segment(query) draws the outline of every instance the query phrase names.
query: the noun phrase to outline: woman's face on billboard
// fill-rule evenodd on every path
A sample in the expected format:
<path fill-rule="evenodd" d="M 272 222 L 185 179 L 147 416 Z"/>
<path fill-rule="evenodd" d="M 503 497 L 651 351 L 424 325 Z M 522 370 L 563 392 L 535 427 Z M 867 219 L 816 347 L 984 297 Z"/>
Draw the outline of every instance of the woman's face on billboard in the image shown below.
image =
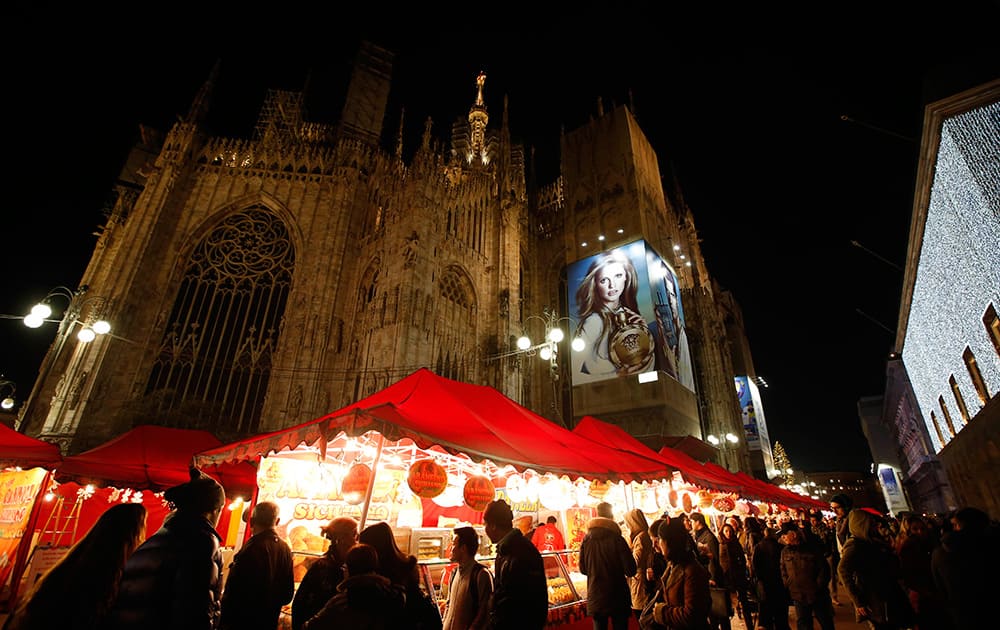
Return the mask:
<path fill-rule="evenodd" d="M 598 294 L 601 300 L 606 303 L 615 303 L 619 301 L 626 279 L 626 272 L 623 264 L 615 262 L 610 262 L 597 272 L 596 278 L 598 290 Z"/>

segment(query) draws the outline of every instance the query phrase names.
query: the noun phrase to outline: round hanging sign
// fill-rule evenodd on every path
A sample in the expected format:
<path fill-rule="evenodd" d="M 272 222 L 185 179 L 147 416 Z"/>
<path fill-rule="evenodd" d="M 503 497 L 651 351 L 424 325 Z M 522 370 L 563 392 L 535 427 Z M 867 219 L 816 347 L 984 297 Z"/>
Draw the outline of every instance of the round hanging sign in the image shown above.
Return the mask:
<path fill-rule="evenodd" d="M 352 465 L 342 482 L 341 491 L 341 495 L 346 502 L 352 505 L 356 505 L 362 503 L 367 495 L 368 489 L 372 474 L 371 469 L 365 464 L 357 463 Z"/>
<path fill-rule="evenodd" d="M 495 497 L 495 488 L 492 481 L 488 478 L 484 476 L 472 476 L 466 482 L 464 486 L 463 493 L 464 500 L 468 507 L 476 511 L 483 511 Z"/>
<path fill-rule="evenodd" d="M 728 496 L 721 496 L 713 500 L 712 505 L 719 512 L 726 514 L 733 512 L 736 508 L 736 503 L 734 499 Z"/>
<path fill-rule="evenodd" d="M 410 467 L 407 480 L 408 485 L 415 495 L 425 498 L 432 498 L 441 494 L 447 486 L 448 478 L 446 470 L 433 459 L 427 458 L 413 463 Z"/>

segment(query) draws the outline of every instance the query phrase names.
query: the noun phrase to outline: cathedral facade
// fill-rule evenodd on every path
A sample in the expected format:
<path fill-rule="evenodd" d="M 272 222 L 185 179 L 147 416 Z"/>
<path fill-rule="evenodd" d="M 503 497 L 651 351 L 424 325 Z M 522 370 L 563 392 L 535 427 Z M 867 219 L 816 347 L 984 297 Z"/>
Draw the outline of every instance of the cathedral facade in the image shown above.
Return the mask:
<path fill-rule="evenodd" d="M 291 426 L 339 409 L 424 367 L 444 377 L 489 386 L 569 429 L 586 414 L 617 423 L 639 438 L 741 434 L 740 410 L 733 383 L 732 324 L 739 308 L 714 284 L 700 251 L 693 215 L 677 190 L 664 192 L 659 161 L 629 107 L 620 105 L 561 136 L 560 174 L 555 182 L 534 183 L 525 147 L 511 138 L 506 101 L 499 116 L 489 114 L 485 74 L 470 82 L 469 114 L 450 125 L 448 139 L 436 139 L 429 118 L 413 155 L 404 160 L 402 114 L 389 108 L 393 54 L 367 43 L 359 52 L 339 120 L 331 123 L 308 120 L 302 92 L 269 90 L 250 138 L 210 136 L 205 125 L 219 69 L 215 69 L 193 101 L 189 113 L 163 134 L 146 128 L 115 186 L 115 200 L 69 310 L 19 419 L 19 430 L 60 443 L 65 453 L 79 453 L 144 423 L 209 430 L 224 441 Z M 556 364 L 514 350 L 515 339 L 527 331 L 539 337 L 538 316 L 569 317 L 566 265 L 602 250 L 640 239 L 671 260 L 683 301 L 694 382 L 686 387 L 671 377 L 644 384 L 630 377 L 573 385 L 567 344 Z M 72 336 L 72 323 L 99 319 L 113 322 L 114 332 L 85 345 Z M 727 453 L 729 468 L 749 470 L 746 448 Z M 385 123 L 399 118 L 396 134 Z"/>

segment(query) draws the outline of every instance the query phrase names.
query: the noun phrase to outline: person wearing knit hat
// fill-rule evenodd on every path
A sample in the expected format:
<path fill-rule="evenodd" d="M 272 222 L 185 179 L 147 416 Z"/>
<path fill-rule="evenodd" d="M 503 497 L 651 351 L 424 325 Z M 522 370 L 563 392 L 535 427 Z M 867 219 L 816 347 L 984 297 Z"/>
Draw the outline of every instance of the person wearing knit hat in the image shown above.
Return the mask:
<path fill-rule="evenodd" d="M 222 585 L 222 556 L 220 548 L 221 538 L 215 529 L 225 502 L 225 491 L 219 483 L 196 468 L 190 468 L 190 481 L 165 490 L 163 497 L 175 508 L 164 520 L 163 526 L 140 546 L 128 560 L 122 575 L 118 596 L 110 612 L 106 627 L 110 630 L 156 630 L 172 628 L 185 628 L 193 630 L 211 630 L 217 626 Z"/>

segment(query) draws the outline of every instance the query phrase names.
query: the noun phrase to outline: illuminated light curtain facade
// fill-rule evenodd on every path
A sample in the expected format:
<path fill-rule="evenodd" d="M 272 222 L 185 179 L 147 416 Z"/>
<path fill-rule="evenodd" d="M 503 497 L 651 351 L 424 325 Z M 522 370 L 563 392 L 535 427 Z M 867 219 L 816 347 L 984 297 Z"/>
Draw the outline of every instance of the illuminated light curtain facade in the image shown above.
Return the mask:
<path fill-rule="evenodd" d="M 281 319 L 285 310 L 294 264 L 294 250 L 286 227 L 280 219 L 264 208 L 254 207 L 225 217 L 194 249 L 175 301 L 147 387 L 147 396 L 156 397 L 161 420 L 173 426 L 211 430 L 221 434 L 257 431 L 270 375 L 272 355 L 277 346 Z"/>

